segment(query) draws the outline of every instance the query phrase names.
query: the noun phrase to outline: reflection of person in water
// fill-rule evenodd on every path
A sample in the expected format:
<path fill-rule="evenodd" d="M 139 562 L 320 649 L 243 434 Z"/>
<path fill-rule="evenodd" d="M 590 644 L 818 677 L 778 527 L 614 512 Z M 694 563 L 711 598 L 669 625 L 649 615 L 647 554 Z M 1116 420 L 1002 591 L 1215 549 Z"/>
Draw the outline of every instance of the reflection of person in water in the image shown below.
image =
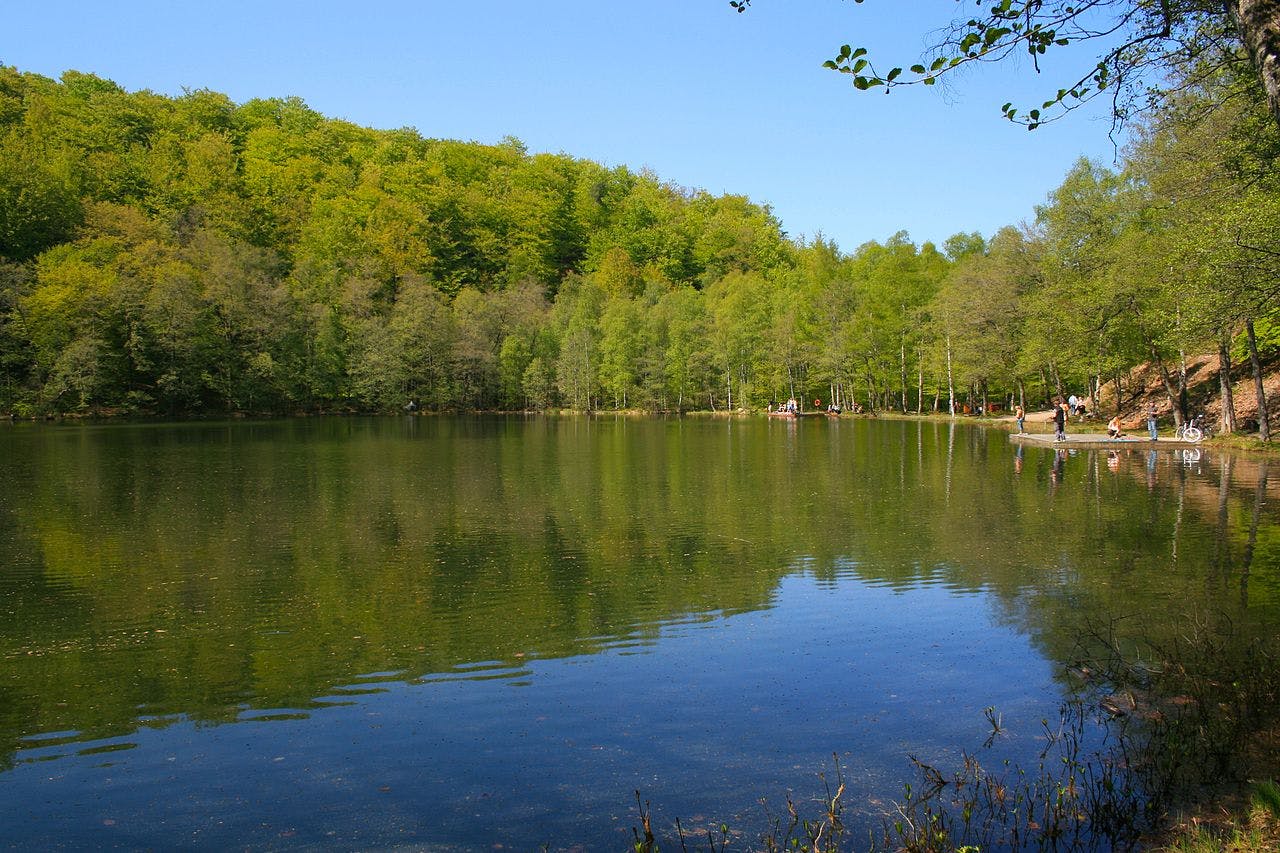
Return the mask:
<path fill-rule="evenodd" d="M 1118 451 L 1108 451 L 1107 467 L 1113 472 L 1118 470 L 1120 460 Z"/>
<path fill-rule="evenodd" d="M 1060 482 L 1063 472 L 1064 465 L 1067 455 L 1065 450 L 1059 450 L 1055 454 L 1053 463 L 1050 472 L 1051 483 L 1055 486 Z"/>
<path fill-rule="evenodd" d="M 1014 470 L 1016 474 L 1021 474 L 1023 467 L 1023 448 L 1021 444 L 1017 444 L 1015 448 Z"/>

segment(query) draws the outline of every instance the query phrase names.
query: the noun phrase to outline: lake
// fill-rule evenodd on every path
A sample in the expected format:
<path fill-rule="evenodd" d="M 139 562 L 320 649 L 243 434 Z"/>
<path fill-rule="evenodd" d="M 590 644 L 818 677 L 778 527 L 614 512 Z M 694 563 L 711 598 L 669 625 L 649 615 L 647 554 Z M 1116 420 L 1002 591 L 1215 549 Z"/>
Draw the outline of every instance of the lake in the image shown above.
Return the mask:
<path fill-rule="evenodd" d="M 1105 622 L 1170 637 L 1201 613 L 1227 614 L 1239 630 L 1274 634 L 1280 625 L 1280 515 L 1266 461 L 1205 450 L 1113 453 L 1012 447 L 1003 432 L 943 421 L 436 417 L 397 417 L 164 424 L 19 424 L 0 427 L 0 825 L 13 848 L 364 849 L 397 846 L 436 850 L 624 850 L 639 819 L 635 792 L 652 805 L 656 827 L 731 827 L 751 841 L 791 796 L 806 809 L 841 768 L 850 825 L 872 827 L 913 774 L 909 756 L 948 767 L 991 733 L 983 709 L 998 708 L 1005 730 L 993 755 L 1028 762 L 1040 747 L 1040 720 L 1057 715 L 1083 635 Z"/>

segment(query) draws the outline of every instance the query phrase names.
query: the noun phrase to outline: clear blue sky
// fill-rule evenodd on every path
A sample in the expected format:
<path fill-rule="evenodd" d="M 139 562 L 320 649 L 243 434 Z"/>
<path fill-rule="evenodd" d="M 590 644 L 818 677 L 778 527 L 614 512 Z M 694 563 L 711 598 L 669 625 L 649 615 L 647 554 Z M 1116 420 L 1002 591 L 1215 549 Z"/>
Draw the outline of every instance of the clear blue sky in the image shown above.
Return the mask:
<path fill-rule="evenodd" d="M 362 4 L 321 0 L 190 2 L 181 0 L 6 3 L 0 35 L 0 63 L 56 78 L 67 69 L 95 73 L 128 88 L 178 95 L 186 87 L 220 90 L 239 103 L 255 97 L 299 96 L 320 113 L 376 128 L 415 127 L 425 136 L 492 142 L 509 135 L 522 139 L 531 152 L 562 152 L 611 165 L 645 168 L 684 187 L 743 194 L 771 207 L 792 236 L 826 234 L 847 251 L 905 229 L 917 243 L 975 229 L 988 236 L 1000 227 L 1028 219 L 1078 157 L 1113 158 L 1104 109 L 1093 109 L 1032 133 L 1004 121 L 999 108 L 1007 99 L 1035 106 L 1064 83 L 1048 72 L 1036 79 L 1026 64 L 967 73 L 951 87 L 913 87 L 888 94 L 855 92 L 848 77 L 820 67 L 844 42 L 867 45 L 886 64 L 916 62 L 930 34 L 968 6 L 947 0 L 758 0 L 747 14 L 737 15 L 724 0 L 411 0 Z"/>

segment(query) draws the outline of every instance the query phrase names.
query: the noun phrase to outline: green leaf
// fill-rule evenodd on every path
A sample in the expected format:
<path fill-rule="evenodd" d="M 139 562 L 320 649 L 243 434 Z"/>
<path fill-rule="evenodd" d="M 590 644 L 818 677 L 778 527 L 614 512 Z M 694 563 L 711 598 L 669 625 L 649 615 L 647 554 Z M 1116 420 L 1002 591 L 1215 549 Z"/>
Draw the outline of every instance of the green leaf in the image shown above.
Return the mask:
<path fill-rule="evenodd" d="M 922 75 L 926 73 L 926 69 L 922 64 L 917 64 L 910 67 L 911 72 L 917 74 Z"/>
<path fill-rule="evenodd" d="M 864 69 L 868 64 L 867 60 L 863 59 L 859 59 L 852 67 L 853 72 L 857 73 Z"/>
<path fill-rule="evenodd" d="M 903 69 L 899 67 L 895 67 L 889 71 L 885 78 L 886 82 L 891 83 L 901 74 Z"/>
<path fill-rule="evenodd" d="M 935 77 L 925 77 L 921 82 L 925 85 L 933 85 L 937 82 Z"/>

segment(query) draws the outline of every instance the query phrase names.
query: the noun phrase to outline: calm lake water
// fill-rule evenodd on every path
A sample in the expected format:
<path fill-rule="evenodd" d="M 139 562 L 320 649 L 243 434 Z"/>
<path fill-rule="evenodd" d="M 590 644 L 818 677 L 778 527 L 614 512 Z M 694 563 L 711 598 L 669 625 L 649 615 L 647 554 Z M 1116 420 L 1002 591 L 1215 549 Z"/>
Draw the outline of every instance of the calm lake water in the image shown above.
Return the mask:
<path fill-rule="evenodd" d="M 1155 637 L 1174 635 L 1199 613 L 1227 614 L 1241 630 L 1274 633 L 1280 624 L 1280 466 L 1209 452 L 1018 452 L 1001 432 L 942 422 L 437 418 L 429 417 L 145 425 L 15 425 L 0 431 L 0 842 L 16 848 L 360 848 L 623 850 L 639 822 L 634 792 L 651 802 L 657 825 L 703 828 L 726 822 L 753 838 L 791 794 L 803 806 L 819 796 L 839 757 L 851 824 L 869 826 L 913 774 L 908 755 L 948 767 L 987 738 L 983 708 L 997 707 L 1007 730 L 994 755 L 1029 761 L 1040 746 L 1040 719 L 1055 716 L 1086 629 L 1111 618 Z"/>

